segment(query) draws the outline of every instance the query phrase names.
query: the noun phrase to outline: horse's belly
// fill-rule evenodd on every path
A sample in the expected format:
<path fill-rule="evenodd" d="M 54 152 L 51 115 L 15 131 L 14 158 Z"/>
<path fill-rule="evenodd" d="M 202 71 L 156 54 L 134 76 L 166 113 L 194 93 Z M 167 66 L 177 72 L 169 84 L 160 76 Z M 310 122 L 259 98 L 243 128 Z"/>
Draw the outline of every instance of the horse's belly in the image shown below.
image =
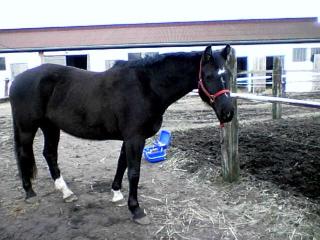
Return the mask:
<path fill-rule="evenodd" d="M 71 127 L 62 127 L 61 129 L 67 133 L 74 136 L 85 139 L 96 140 L 122 140 L 122 138 L 120 133 L 115 131 L 107 131 L 106 129 L 95 127 L 78 126 L 78 127 L 75 125 Z"/>
<path fill-rule="evenodd" d="M 55 114 L 48 117 L 54 124 L 62 130 L 71 135 L 81 138 L 95 140 L 121 140 L 122 136 L 120 132 L 117 127 L 116 122 L 111 119 L 107 122 L 103 121 L 104 120 L 96 121 L 88 120 L 88 119 L 74 115 L 62 114 Z"/>

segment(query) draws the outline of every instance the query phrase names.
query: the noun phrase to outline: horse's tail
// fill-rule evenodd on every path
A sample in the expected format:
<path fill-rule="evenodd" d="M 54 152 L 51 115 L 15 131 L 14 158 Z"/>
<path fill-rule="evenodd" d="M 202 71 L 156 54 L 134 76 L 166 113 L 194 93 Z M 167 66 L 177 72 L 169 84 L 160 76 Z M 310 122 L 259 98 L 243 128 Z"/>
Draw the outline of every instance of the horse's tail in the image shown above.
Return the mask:
<path fill-rule="evenodd" d="M 14 145 L 15 153 L 19 174 L 22 179 L 30 179 L 30 180 L 35 178 L 37 174 L 37 169 L 36 165 L 35 160 L 32 152 L 32 157 L 28 157 L 24 154 L 26 154 L 22 148 L 21 137 L 21 133 L 18 127 L 14 118 L 14 114 L 12 113 L 13 117 L 13 121 L 14 141 Z"/>

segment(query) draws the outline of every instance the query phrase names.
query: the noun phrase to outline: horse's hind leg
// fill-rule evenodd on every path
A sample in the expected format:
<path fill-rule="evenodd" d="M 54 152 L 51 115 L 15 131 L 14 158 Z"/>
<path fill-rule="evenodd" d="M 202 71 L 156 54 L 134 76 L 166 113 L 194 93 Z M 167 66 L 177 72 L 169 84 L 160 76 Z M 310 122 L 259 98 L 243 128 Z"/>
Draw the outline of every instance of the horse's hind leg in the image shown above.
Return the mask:
<path fill-rule="evenodd" d="M 118 164 L 115 177 L 113 182 L 112 185 L 112 191 L 113 195 L 112 202 L 116 203 L 119 206 L 123 206 L 127 203 L 124 202 L 124 198 L 121 192 L 122 184 L 123 177 L 127 167 L 127 163 L 125 147 L 125 142 L 123 142 L 120 154 L 118 161 Z"/>
<path fill-rule="evenodd" d="M 59 128 L 58 128 L 49 122 L 47 121 L 46 123 L 41 126 L 44 136 L 44 147 L 43 154 L 48 164 L 50 173 L 54 181 L 56 189 L 62 192 L 64 201 L 67 202 L 77 201 L 77 197 L 74 194 L 68 187 L 63 178 L 60 172 L 57 161 L 58 159 L 58 155 L 57 150 L 60 137 L 60 132 Z"/>
<path fill-rule="evenodd" d="M 32 197 L 36 196 L 36 194 L 33 190 L 31 180 L 35 178 L 37 172 L 36 167 L 33 150 L 33 142 L 35 134 L 37 130 L 36 128 L 31 129 L 27 131 L 26 130 L 22 131 L 14 122 L 14 135 L 16 154 L 17 159 L 17 163 L 21 178 L 23 187 L 26 193 L 26 200 Z"/>
<path fill-rule="evenodd" d="M 144 210 L 139 206 L 138 199 L 138 185 L 140 176 L 140 172 L 141 160 L 143 150 L 145 143 L 145 139 L 140 137 L 136 137 L 138 138 L 133 138 L 127 141 L 125 146 L 128 169 L 129 191 L 128 206 L 132 214 L 133 221 L 140 224 L 145 225 L 150 223 L 150 219 L 147 216 Z"/>

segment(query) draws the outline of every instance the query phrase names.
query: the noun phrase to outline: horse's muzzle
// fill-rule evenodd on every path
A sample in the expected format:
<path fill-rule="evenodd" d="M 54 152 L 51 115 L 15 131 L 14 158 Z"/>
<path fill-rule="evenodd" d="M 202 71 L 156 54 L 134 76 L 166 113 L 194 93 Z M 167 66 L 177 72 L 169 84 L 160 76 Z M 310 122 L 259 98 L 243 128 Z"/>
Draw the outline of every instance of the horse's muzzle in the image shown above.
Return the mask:
<path fill-rule="evenodd" d="M 232 103 L 233 102 L 229 100 L 231 99 L 225 98 L 227 99 L 220 99 L 225 101 L 218 102 L 214 108 L 215 111 L 218 118 L 220 122 L 221 123 L 225 123 L 229 122 L 233 119 L 234 113 L 234 107 Z"/>
<path fill-rule="evenodd" d="M 232 106 L 232 109 L 222 109 L 222 111 L 219 119 L 221 123 L 225 123 L 230 122 L 233 118 L 234 114 L 234 110 Z"/>

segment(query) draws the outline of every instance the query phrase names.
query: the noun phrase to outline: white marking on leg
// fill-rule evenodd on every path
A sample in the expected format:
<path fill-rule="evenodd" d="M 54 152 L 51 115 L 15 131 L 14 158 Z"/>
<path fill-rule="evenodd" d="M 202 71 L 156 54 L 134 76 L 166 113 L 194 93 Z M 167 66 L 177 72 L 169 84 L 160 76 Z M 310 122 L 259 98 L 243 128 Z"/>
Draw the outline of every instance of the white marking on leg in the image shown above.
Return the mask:
<path fill-rule="evenodd" d="M 60 191 L 61 191 L 63 195 L 63 199 L 65 199 L 69 197 L 74 194 L 68 187 L 64 180 L 62 176 L 59 177 L 59 178 L 55 180 L 55 188 Z"/>
<path fill-rule="evenodd" d="M 113 197 L 111 201 L 113 202 L 117 202 L 122 200 L 124 199 L 123 195 L 120 190 L 113 190 L 112 188 Z"/>

